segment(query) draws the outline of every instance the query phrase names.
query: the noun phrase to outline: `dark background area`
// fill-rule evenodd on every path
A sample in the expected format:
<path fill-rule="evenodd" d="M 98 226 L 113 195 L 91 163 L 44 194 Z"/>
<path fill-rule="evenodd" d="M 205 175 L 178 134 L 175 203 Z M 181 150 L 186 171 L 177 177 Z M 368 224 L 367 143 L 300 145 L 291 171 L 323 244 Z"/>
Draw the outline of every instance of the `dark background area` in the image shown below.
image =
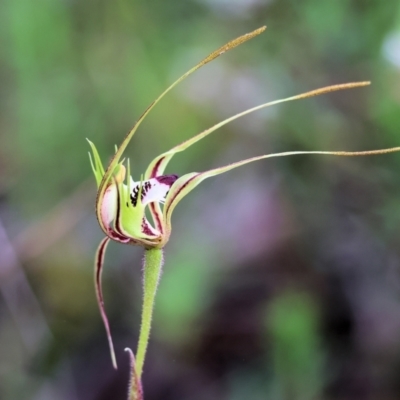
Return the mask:
<path fill-rule="evenodd" d="M 141 248 L 110 244 L 104 272 L 104 292 L 120 369 L 112 370 L 106 337 L 96 303 L 93 282 L 93 256 L 102 235 L 94 215 L 95 182 L 90 169 L 86 136 L 96 144 L 104 161 L 108 159 L 143 110 L 168 85 L 214 49 L 236 37 L 266 24 L 268 31 L 204 67 L 164 98 L 142 125 L 127 150 L 136 181 L 153 157 L 221 120 L 255 105 L 331 84 L 370 79 L 372 86 L 268 108 L 232 123 L 174 158 L 167 172 L 180 174 L 204 170 L 260 154 L 294 150 L 367 150 L 400 145 L 400 4 L 398 0 L 233 0 L 128 1 L 5 0 L 0 3 L 0 399 L 5 400 L 125 400 L 128 380 L 128 357 L 123 348 L 136 346 L 141 306 Z M 172 237 L 165 250 L 165 264 L 156 304 L 153 329 L 143 380 L 146 400 L 293 400 L 388 400 L 400 398 L 400 154 L 360 158 L 301 156 L 261 161 L 203 182 L 174 211 Z"/>

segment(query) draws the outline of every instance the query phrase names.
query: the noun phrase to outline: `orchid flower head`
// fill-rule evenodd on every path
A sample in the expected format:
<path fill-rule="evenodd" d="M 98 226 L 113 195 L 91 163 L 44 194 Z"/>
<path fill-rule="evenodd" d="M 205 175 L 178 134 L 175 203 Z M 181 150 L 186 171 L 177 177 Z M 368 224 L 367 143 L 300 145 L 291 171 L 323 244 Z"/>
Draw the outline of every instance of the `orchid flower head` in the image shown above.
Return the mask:
<path fill-rule="evenodd" d="M 158 175 L 150 176 L 146 174 L 135 182 L 130 174 L 130 164 L 128 159 L 126 168 L 123 162 L 117 164 L 110 180 L 101 198 L 98 197 L 96 204 L 100 224 L 109 238 L 118 242 L 136 245 L 141 245 L 147 248 L 162 247 L 168 239 L 166 235 L 167 230 L 164 223 L 164 219 L 159 204 L 164 204 L 171 187 L 178 178 L 178 175 Z M 90 158 L 92 167 L 100 190 L 102 179 L 105 173 L 97 151 L 95 145 L 89 141 L 93 154 Z M 146 211 L 149 207 L 152 218 L 152 222 L 147 219 Z"/>
<path fill-rule="evenodd" d="M 118 148 L 106 170 L 104 169 L 95 145 L 89 141 L 93 154 L 90 158 L 91 163 L 98 187 L 98 192 L 96 202 L 96 212 L 99 223 L 106 236 L 118 242 L 144 246 L 146 248 L 163 248 L 169 239 L 171 231 L 171 216 L 176 205 L 200 183 L 207 178 L 217 175 L 251 162 L 266 158 L 289 155 L 298 153 L 285 153 L 264 155 L 241 161 L 230 165 L 199 173 L 195 172 L 186 174 L 179 178 L 177 175 L 165 174 L 165 170 L 169 162 L 176 153 L 181 152 L 229 122 L 260 109 L 284 102 L 313 96 L 333 91 L 369 85 L 369 82 L 360 82 L 335 85 L 312 91 L 299 95 L 263 104 L 235 115 L 217 124 L 155 158 L 150 164 L 144 174 L 136 181 L 131 177 L 129 160 L 121 160 L 124 151 L 141 123 L 154 106 L 174 87 L 193 72 L 216 58 L 225 52 L 258 35 L 264 31 L 267 27 L 262 27 L 254 31 L 231 41 L 210 54 L 194 67 L 183 75 L 162 93 L 144 112 Z M 149 209 L 151 217 L 150 222 L 146 216 L 146 209 Z"/>
<path fill-rule="evenodd" d="M 318 154 L 342 156 L 369 155 L 400 151 L 398 147 L 389 149 L 359 152 L 295 151 L 262 155 L 240 161 L 221 167 L 202 172 L 192 172 L 179 176 L 165 173 L 166 168 L 174 155 L 183 151 L 223 126 L 245 115 L 270 106 L 294 100 L 301 99 L 339 90 L 367 86 L 371 82 L 357 82 L 334 85 L 311 91 L 298 95 L 262 104 L 235 115 L 220 122 L 158 156 L 151 162 L 143 175 L 132 178 L 129 159 L 122 159 L 125 149 L 140 125 L 148 114 L 161 99 L 179 83 L 195 71 L 229 50 L 262 33 L 267 27 L 263 27 L 231 41 L 210 54 L 166 89 L 143 113 L 119 146 L 105 170 L 95 145 L 89 141 L 92 152 L 89 156 L 98 189 L 96 201 L 96 215 L 101 228 L 106 236 L 98 248 L 95 266 L 96 291 L 100 309 L 107 332 L 114 366 L 116 366 L 115 358 L 108 321 L 104 309 L 104 305 L 100 282 L 105 251 L 110 240 L 128 244 L 143 246 L 147 249 L 162 249 L 168 241 L 171 233 L 171 216 L 177 204 L 205 179 L 218 175 L 252 162 L 268 158 L 305 154 Z"/>

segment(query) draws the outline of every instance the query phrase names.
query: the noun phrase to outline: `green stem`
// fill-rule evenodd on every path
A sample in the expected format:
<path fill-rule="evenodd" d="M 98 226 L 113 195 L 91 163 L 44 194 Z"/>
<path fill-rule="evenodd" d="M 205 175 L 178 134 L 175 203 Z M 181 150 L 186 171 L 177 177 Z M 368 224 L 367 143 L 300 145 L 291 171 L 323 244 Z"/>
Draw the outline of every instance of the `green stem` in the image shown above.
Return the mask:
<path fill-rule="evenodd" d="M 136 369 L 137 375 L 140 379 L 142 373 L 145 356 L 149 339 L 154 305 L 154 301 L 162 268 L 163 260 L 163 254 L 162 249 L 151 249 L 145 251 L 143 275 L 143 302 L 141 324 L 138 346 L 136 356 Z"/>

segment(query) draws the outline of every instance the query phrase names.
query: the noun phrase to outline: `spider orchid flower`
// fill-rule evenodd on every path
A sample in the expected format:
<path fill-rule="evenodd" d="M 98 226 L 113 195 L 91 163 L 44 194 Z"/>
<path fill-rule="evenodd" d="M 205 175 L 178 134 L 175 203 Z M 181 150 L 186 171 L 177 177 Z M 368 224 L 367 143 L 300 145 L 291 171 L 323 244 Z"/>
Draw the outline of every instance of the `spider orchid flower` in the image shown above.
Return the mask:
<path fill-rule="evenodd" d="M 129 349 L 133 374 L 132 382 L 139 385 L 150 329 L 151 316 L 162 263 L 162 250 L 171 235 L 171 216 L 177 204 L 205 179 L 218 175 L 252 162 L 268 158 L 305 154 L 314 154 L 344 156 L 367 155 L 380 154 L 399 151 L 399 147 L 395 148 L 362 152 L 330 151 L 295 151 L 262 155 L 203 172 L 191 172 L 179 177 L 173 174 L 166 174 L 165 169 L 175 154 L 180 153 L 226 124 L 246 115 L 266 107 L 294 100 L 306 98 L 334 91 L 370 85 L 370 82 L 359 82 L 334 85 L 257 106 L 242 112 L 216 124 L 155 158 L 149 165 L 144 174 L 137 180 L 132 179 L 129 159 L 122 159 L 124 151 L 141 123 L 151 110 L 168 92 L 189 75 L 227 51 L 262 33 L 267 28 L 263 27 L 229 42 L 209 55 L 165 90 L 143 113 L 117 149 L 107 168 L 104 168 L 94 144 L 89 141 L 92 152 L 90 160 L 98 188 L 96 203 L 96 214 L 101 228 L 106 236 L 98 248 L 95 265 L 95 285 L 100 310 L 107 333 L 113 364 L 116 369 L 116 363 L 109 325 L 105 311 L 101 286 L 101 274 L 106 248 L 110 240 L 133 245 L 139 245 L 145 247 L 144 292 L 142 322 L 135 364 L 133 353 Z M 131 393 L 136 391 L 131 387 Z"/>

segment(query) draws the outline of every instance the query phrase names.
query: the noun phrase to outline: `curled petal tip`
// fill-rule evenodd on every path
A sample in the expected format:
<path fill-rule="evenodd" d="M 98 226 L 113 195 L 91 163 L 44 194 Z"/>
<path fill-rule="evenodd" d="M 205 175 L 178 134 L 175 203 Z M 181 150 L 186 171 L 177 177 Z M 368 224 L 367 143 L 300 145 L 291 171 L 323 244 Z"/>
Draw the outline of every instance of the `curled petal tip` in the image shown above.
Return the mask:
<path fill-rule="evenodd" d="M 124 351 L 129 353 L 130 355 L 130 356 L 134 357 L 133 352 L 130 348 L 129 349 L 128 347 L 124 349 Z"/>
<path fill-rule="evenodd" d="M 136 374 L 136 362 L 134 354 L 131 348 L 128 347 L 123 350 L 129 354 L 129 355 L 131 367 L 135 372 Z"/>

